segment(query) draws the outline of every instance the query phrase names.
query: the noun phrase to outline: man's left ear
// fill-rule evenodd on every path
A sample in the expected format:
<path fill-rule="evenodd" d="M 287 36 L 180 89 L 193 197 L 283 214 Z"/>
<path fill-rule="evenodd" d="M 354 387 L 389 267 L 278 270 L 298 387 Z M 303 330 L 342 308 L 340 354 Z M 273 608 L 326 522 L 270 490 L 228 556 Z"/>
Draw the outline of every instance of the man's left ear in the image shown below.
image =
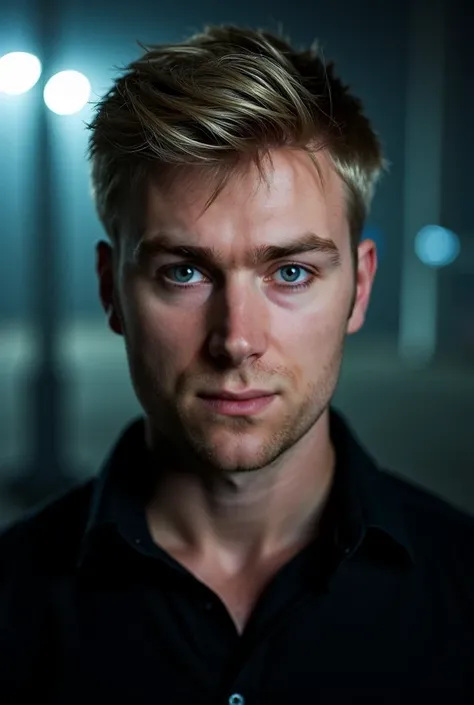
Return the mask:
<path fill-rule="evenodd" d="M 373 240 L 367 239 L 361 242 L 358 247 L 358 258 L 355 276 L 355 289 L 354 302 L 349 320 L 347 326 L 346 334 L 352 334 L 358 332 L 364 324 L 378 263 L 376 245 Z"/>

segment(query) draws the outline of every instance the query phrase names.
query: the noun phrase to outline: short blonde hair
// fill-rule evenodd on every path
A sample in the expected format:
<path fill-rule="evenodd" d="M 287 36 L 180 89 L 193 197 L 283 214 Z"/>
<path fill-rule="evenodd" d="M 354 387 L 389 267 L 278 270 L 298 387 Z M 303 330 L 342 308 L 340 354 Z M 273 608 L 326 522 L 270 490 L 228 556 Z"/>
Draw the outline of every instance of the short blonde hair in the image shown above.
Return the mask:
<path fill-rule="evenodd" d="M 89 153 L 93 195 L 100 220 L 112 241 L 118 242 L 120 227 L 136 200 L 144 197 L 147 182 L 152 176 L 169 178 L 175 168 L 190 165 L 206 166 L 219 177 L 212 201 L 241 161 L 253 160 L 261 170 L 262 160 L 274 148 L 287 147 L 304 149 L 312 154 L 322 147 L 326 148 L 347 192 L 347 210 L 353 252 L 357 248 L 377 181 L 385 165 L 379 140 L 363 111 L 362 104 L 335 75 L 333 64 L 325 62 L 316 43 L 309 49 L 298 51 L 285 40 L 267 32 L 228 26 L 212 26 L 181 43 L 143 47 L 145 53 L 126 68 L 97 106 L 94 118 L 90 125 Z"/>

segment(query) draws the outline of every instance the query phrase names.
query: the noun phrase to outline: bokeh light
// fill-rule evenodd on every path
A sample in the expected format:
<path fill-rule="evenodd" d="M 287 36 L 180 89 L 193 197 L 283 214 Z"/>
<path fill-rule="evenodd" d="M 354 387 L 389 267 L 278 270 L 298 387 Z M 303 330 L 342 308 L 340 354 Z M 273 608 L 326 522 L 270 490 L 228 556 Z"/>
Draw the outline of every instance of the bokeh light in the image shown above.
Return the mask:
<path fill-rule="evenodd" d="M 59 115 L 70 115 L 79 112 L 88 102 L 91 91 L 91 86 L 89 80 L 80 72 L 72 70 L 66 70 L 58 73 L 51 77 L 46 84 L 44 91 L 44 100 L 48 108 L 53 112 Z"/>
<path fill-rule="evenodd" d="M 26 52 L 12 52 L 4 55 L 0 59 L 0 92 L 11 95 L 18 95 L 26 92 L 32 88 L 37 82 L 41 75 L 42 68 L 40 60 L 34 55 Z"/>
<path fill-rule="evenodd" d="M 419 259 L 426 265 L 432 267 L 442 267 L 451 264 L 458 257 L 460 250 L 460 242 L 458 236 L 453 232 L 439 225 L 425 225 L 417 234 L 415 238 L 415 252 Z"/>

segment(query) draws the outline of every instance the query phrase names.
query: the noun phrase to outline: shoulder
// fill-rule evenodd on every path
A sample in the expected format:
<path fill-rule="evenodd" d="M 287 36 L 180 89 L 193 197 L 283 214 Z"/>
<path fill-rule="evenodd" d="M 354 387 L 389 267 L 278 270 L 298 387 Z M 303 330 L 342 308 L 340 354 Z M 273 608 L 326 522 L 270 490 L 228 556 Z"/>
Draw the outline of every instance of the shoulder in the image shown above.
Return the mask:
<path fill-rule="evenodd" d="M 63 574 L 68 573 L 76 562 L 80 543 L 87 520 L 94 481 L 78 487 L 6 528 L 0 535 L 0 634 L 0 680 L 2 684 L 2 693 L 10 703 L 21 699 L 21 695 L 32 692 L 41 692 L 40 685 L 51 668 L 54 637 L 51 626 L 53 622 L 53 587 L 57 578 L 60 585 Z"/>
<path fill-rule="evenodd" d="M 66 494 L 31 512 L 20 520 L 5 528 L 0 535 L 0 583 L 8 579 L 12 573 L 24 573 L 47 572 L 48 567 L 59 567 L 59 563 L 75 560 L 78 553 L 88 517 L 95 480 L 91 480 L 86 483 L 78 486 Z"/>
<path fill-rule="evenodd" d="M 455 572 L 459 571 L 464 582 L 468 580 L 474 592 L 474 517 L 470 514 L 429 490 L 398 474 L 388 470 L 381 470 L 389 492 L 396 497 L 409 538 L 412 543 L 416 559 L 432 559 Z"/>
<path fill-rule="evenodd" d="M 474 531 L 474 516 L 463 510 L 434 492 L 418 484 L 414 481 L 391 470 L 381 469 L 382 473 L 387 484 L 397 496 L 400 503 L 407 515 L 424 522 L 433 522 L 437 525 L 441 521 L 443 525 L 455 531 L 466 532 Z"/>

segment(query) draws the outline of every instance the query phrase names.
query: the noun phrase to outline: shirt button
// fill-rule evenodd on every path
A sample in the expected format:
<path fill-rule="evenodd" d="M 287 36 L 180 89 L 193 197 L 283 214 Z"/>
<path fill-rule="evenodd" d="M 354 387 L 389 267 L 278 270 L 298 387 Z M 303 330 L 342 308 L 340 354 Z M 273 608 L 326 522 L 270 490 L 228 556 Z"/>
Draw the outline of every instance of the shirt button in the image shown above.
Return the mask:
<path fill-rule="evenodd" d="M 245 705 L 245 700 L 244 698 L 241 694 L 235 693 L 230 696 L 228 701 L 229 705 Z"/>

